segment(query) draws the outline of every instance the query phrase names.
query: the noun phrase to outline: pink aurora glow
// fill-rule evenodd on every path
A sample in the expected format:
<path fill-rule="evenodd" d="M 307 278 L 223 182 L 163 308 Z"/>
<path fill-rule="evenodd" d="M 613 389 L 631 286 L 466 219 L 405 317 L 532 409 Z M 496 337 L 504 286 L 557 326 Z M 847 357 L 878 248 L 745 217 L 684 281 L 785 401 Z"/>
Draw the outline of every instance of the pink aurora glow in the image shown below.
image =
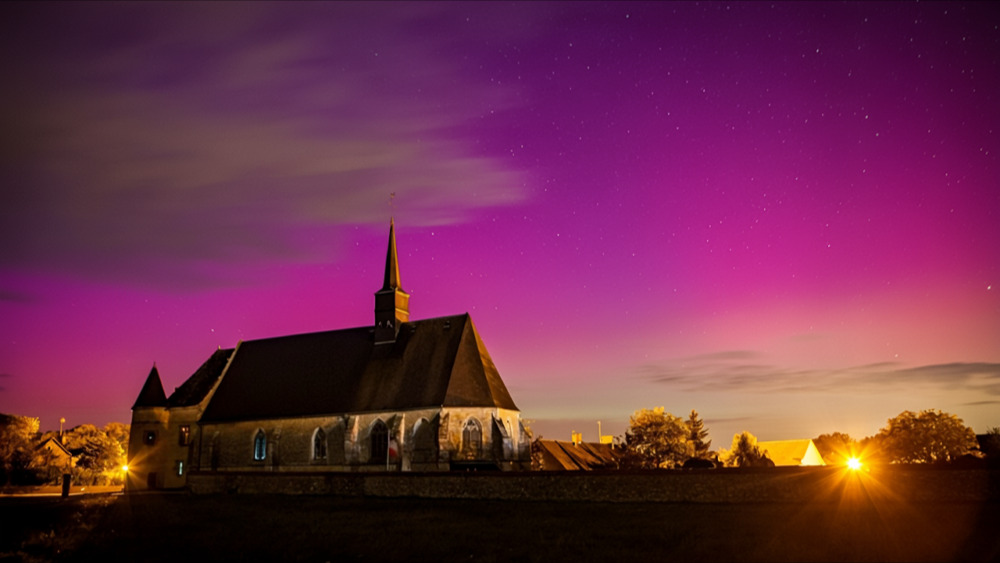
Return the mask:
<path fill-rule="evenodd" d="M 402 277 L 414 319 L 470 311 L 516 402 L 539 435 L 565 439 L 572 428 L 595 440 L 598 419 L 607 433 L 621 434 L 633 410 L 661 405 L 677 415 L 699 409 L 718 448 L 743 429 L 763 439 L 801 438 L 837 430 L 865 437 L 903 409 L 940 408 L 957 414 L 981 433 L 1000 420 L 1000 197 L 997 162 L 1000 115 L 1000 11 L 986 4 L 557 3 L 329 4 L 5 4 L 2 10 L 4 147 L 0 163 L 0 229 L 0 411 L 40 417 L 43 427 L 128 420 L 130 406 L 154 360 L 170 392 L 218 347 L 269 336 L 370 324 L 391 213 L 396 217 Z"/>

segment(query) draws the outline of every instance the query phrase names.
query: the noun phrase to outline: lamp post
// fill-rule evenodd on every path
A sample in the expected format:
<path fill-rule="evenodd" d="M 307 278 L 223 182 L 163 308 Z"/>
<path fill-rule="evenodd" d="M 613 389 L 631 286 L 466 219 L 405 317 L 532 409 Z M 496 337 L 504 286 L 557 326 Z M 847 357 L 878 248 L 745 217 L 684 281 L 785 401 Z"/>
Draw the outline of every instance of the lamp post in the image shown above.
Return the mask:
<path fill-rule="evenodd" d="M 62 485 L 61 494 L 62 498 L 68 498 L 70 490 L 70 484 L 71 474 L 68 472 L 70 465 L 67 465 L 62 476 Z M 59 439 L 59 443 L 63 445 L 63 426 L 65 422 L 65 418 L 61 416 L 60 420 Z M 68 464 L 72 464 L 71 460 Z"/>

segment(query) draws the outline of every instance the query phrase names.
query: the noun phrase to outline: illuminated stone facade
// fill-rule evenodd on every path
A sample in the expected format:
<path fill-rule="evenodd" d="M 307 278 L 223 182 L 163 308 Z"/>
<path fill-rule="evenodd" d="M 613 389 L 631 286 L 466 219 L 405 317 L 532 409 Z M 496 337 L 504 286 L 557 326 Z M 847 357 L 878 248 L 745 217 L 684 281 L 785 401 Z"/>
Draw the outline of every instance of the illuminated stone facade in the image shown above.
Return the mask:
<path fill-rule="evenodd" d="M 415 321 L 409 321 L 409 297 L 400 286 L 394 227 L 390 226 L 384 285 L 375 295 L 375 326 L 241 342 L 234 350 L 218 350 L 171 397 L 166 397 L 155 365 L 134 405 L 129 450 L 129 490 L 185 487 L 188 474 L 279 473 L 381 471 L 437 471 L 479 469 L 516 470 L 530 467 L 529 441 L 516 408 L 468 314 Z"/>
<path fill-rule="evenodd" d="M 517 433 L 505 431 L 506 420 L 520 424 L 518 411 L 503 409 L 439 409 L 288 419 L 202 424 L 203 438 L 195 462 L 199 470 L 210 471 L 322 472 L 327 471 L 438 471 L 461 468 L 521 469 L 528 440 L 519 427 Z M 258 436 L 262 436 L 264 452 L 259 457 L 253 454 Z M 485 430 L 465 433 L 467 426 Z"/>

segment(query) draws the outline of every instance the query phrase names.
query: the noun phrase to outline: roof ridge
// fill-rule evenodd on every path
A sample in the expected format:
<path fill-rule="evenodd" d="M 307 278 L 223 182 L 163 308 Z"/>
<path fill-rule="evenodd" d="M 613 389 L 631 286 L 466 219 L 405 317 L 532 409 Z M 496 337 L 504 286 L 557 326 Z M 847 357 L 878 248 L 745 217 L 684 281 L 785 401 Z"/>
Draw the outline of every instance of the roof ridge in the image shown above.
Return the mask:
<path fill-rule="evenodd" d="M 358 326 L 344 328 L 314 331 L 291 334 L 241 340 L 242 341 L 253 343 L 265 341 L 270 341 L 294 338 L 315 335 L 338 333 L 353 331 L 372 330 L 372 325 L 362 325 Z M 412 325 L 462 317 L 467 317 L 471 319 L 471 315 L 467 312 L 461 313 L 408 321 L 402 324 L 408 324 Z"/>

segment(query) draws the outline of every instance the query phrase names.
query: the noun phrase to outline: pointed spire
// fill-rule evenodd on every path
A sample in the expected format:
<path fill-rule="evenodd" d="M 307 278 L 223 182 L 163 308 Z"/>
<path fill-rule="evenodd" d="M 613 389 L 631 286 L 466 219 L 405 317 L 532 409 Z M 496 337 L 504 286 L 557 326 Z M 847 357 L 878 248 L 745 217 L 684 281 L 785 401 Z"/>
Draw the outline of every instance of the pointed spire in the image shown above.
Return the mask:
<path fill-rule="evenodd" d="M 389 240 L 387 252 L 384 282 L 382 291 L 398 290 L 402 291 L 399 273 L 398 261 L 395 236 L 394 231 L 394 219 L 391 219 L 390 224 Z"/>
<path fill-rule="evenodd" d="M 383 287 L 375 293 L 375 344 L 394 342 L 401 324 L 409 321 L 408 294 L 401 288 L 393 220 L 391 219 Z"/>
<path fill-rule="evenodd" d="M 155 362 L 135 403 L 132 408 L 145 407 L 162 407 L 167 405 L 167 400 Z"/>

